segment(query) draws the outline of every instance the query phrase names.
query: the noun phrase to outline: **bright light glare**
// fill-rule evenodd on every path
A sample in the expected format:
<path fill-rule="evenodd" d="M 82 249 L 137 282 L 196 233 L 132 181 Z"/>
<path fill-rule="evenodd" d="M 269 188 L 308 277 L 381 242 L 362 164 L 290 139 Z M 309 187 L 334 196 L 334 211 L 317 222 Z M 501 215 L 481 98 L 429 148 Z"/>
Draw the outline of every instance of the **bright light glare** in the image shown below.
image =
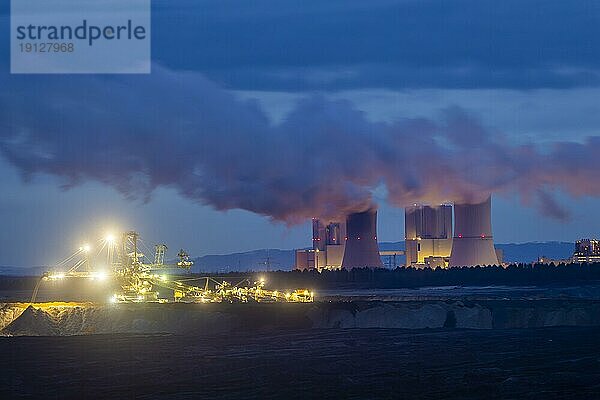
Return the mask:
<path fill-rule="evenodd" d="M 92 247 L 88 244 L 86 244 L 82 245 L 79 249 L 79 250 L 84 252 L 86 253 L 90 252 L 91 248 Z"/>
<path fill-rule="evenodd" d="M 48 275 L 47 278 L 52 280 L 55 279 L 64 279 L 65 277 L 65 273 L 63 272 L 57 272 Z"/>
<path fill-rule="evenodd" d="M 167 281 L 168 280 L 168 276 L 166 275 L 161 275 L 161 278 L 159 278 L 163 281 Z"/>
<path fill-rule="evenodd" d="M 115 236 L 113 234 L 109 233 L 105 235 L 105 241 L 110 244 L 114 243 L 115 241 Z"/>
<path fill-rule="evenodd" d="M 97 279 L 101 281 L 103 281 L 107 279 L 108 275 L 106 271 L 98 271 L 93 274 L 93 278 Z"/>

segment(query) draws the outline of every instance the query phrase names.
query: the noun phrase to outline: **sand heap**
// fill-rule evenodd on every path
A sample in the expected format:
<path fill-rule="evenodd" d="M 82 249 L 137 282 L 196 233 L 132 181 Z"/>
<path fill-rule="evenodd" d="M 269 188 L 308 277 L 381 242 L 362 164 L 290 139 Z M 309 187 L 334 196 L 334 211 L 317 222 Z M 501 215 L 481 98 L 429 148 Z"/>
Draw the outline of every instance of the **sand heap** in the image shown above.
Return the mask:
<path fill-rule="evenodd" d="M 20 316 L 24 311 L 27 307 L 27 304 L 19 303 L 0 303 L 0 333 L 8 325 Z"/>
<path fill-rule="evenodd" d="M 61 335 L 57 325 L 52 317 L 46 312 L 41 309 L 37 309 L 32 306 L 28 306 L 21 314 L 21 315 L 9 324 L 3 329 L 3 333 L 11 335 L 40 336 L 50 336 Z"/>

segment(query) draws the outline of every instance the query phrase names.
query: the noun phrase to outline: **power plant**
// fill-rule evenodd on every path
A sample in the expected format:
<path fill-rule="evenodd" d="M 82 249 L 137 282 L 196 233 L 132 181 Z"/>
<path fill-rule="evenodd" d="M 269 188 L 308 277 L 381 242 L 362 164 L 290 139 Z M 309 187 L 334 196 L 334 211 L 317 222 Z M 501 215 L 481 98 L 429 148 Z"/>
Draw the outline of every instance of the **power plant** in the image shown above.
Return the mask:
<path fill-rule="evenodd" d="M 493 240 L 491 224 L 491 196 L 484 201 L 476 204 L 454 204 L 454 235 L 449 265 L 450 267 L 495 265 L 499 264 L 498 257 L 495 250 Z"/>
<path fill-rule="evenodd" d="M 494 247 L 491 223 L 491 195 L 484 202 L 472 204 L 413 205 L 405 209 L 405 248 L 406 266 L 417 268 L 441 268 L 471 266 L 500 265 L 503 256 Z M 300 270 L 309 269 L 348 269 L 366 267 L 383 267 L 381 256 L 387 253 L 398 254 L 402 251 L 380 252 L 377 240 L 377 212 L 375 209 L 348 215 L 345 222 L 329 222 L 324 224 L 320 219 L 313 219 L 313 249 L 296 250 L 295 268 Z"/>

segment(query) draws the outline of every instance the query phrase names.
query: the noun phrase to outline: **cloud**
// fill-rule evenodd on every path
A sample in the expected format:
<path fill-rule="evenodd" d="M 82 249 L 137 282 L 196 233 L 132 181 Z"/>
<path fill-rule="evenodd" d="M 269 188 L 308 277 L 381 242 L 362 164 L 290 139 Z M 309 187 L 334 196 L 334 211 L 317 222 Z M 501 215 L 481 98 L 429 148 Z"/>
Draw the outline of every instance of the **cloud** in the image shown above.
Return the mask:
<path fill-rule="evenodd" d="M 541 210 L 556 209 L 541 189 L 558 189 L 574 196 L 600 196 L 600 182 L 593 179 L 600 169 L 600 160 L 596 155 L 600 137 L 590 137 L 581 142 L 550 142 L 541 147 L 531 143 L 514 144 L 504 135 L 485 128 L 464 110 L 457 107 L 446 109 L 441 118 L 406 118 L 387 123 L 371 121 L 350 102 L 316 96 L 304 98 L 277 124 L 271 123 L 259 105 L 253 101 L 239 99 L 199 74 L 175 72 L 155 65 L 152 74 L 145 76 L 2 76 L 0 98 L 0 152 L 27 177 L 39 173 L 60 176 L 67 187 L 91 180 L 111 185 L 130 198 L 147 199 L 157 187 L 174 188 L 184 197 L 220 210 L 242 209 L 292 223 L 314 216 L 332 216 L 365 209 L 373 205 L 372 191 L 385 186 L 391 204 L 401 207 L 414 202 L 479 201 L 492 192 L 516 192 L 523 196 L 538 196 Z"/>
<path fill-rule="evenodd" d="M 261 0 L 250 3 L 242 0 L 195 2 L 179 0 L 155 5 L 153 23 L 153 57 L 173 69 L 200 71 L 229 88 L 249 90 L 335 90 L 359 88 L 502 88 L 521 89 L 587 87 L 600 85 L 600 53 L 596 50 L 600 44 L 600 5 L 592 0 L 569 2 L 558 0 L 463 0 L 444 2 L 411 0 L 407 1 L 284 1 Z"/>

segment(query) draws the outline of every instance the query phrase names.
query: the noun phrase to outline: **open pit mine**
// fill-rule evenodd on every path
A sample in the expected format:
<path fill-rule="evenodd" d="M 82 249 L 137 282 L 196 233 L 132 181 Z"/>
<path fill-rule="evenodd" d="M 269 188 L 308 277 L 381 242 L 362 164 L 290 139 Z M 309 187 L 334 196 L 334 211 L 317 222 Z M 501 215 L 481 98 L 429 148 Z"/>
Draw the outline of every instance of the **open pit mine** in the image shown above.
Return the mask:
<path fill-rule="evenodd" d="M 600 326 L 600 301 L 583 299 L 515 299 L 511 301 L 484 299 L 468 301 L 456 298 L 424 300 L 379 300 L 341 299 L 311 303 L 276 303 L 262 304 L 194 303 L 190 304 L 174 303 L 134 303 L 106 304 L 86 302 L 0 303 L 0 334 L 6 336 L 61 336 L 99 334 L 153 334 L 166 333 L 175 334 L 212 335 L 274 331 L 367 328 L 431 329 L 448 328 L 488 330 L 492 329 L 533 328 L 568 326 Z"/>
<path fill-rule="evenodd" d="M 396 293 L 377 295 L 377 290 L 360 290 L 352 292 L 318 293 L 317 302 L 312 289 L 267 289 L 267 281 L 259 275 L 256 279 L 191 275 L 192 260 L 184 250 L 180 250 L 175 261 L 169 262 L 166 256 L 168 248 L 165 244 L 146 245 L 137 232 L 129 231 L 118 236 L 107 235 L 95 245 L 85 244 L 62 261 L 51 267 L 40 277 L 28 301 L 11 297 L 0 303 L 0 334 L 7 336 L 54 336 L 120 333 L 148 334 L 163 333 L 205 335 L 260 331 L 273 329 L 386 328 L 416 329 L 455 328 L 478 329 L 513 328 L 533 328 L 559 326 L 600 326 L 600 301 L 597 293 L 587 298 L 560 291 L 554 294 L 549 290 L 523 292 L 514 288 L 510 290 L 454 288 Z M 370 211 L 348 219 L 346 250 L 342 261 L 359 264 L 375 262 L 364 258 L 377 253 L 375 213 Z M 486 236 L 472 239 L 487 246 L 478 253 L 492 254 L 492 246 Z M 482 214 L 487 215 L 489 208 L 484 204 Z M 48 290 L 54 290 L 53 296 L 48 296 Z M 154 254 L 151 259 L 145 254 Z"/>

